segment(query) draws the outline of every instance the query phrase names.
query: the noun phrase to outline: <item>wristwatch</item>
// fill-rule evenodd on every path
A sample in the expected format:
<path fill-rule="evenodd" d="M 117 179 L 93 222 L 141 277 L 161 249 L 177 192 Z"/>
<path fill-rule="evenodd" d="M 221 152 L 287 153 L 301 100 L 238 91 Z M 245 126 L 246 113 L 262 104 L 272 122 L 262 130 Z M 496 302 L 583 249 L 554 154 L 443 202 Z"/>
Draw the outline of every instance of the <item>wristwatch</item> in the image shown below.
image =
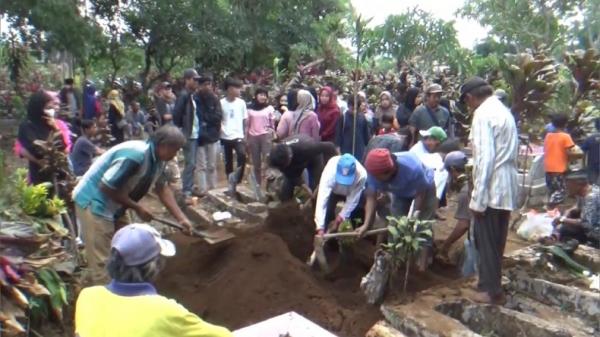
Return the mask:
<path fill-rule="evenodd" d="M 564 221 L 566 220 L 566 217 L 565 216 L 561 216 L 559 219 L 559 221 L 561 224 L 565 222 Z"/>

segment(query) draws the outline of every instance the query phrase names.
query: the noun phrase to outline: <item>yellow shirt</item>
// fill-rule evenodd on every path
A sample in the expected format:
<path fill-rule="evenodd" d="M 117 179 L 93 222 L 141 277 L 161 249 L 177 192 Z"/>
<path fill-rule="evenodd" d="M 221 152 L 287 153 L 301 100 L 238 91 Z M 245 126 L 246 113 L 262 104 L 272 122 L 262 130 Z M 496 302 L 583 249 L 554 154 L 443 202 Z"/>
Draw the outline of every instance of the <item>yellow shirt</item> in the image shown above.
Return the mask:
<path fill-rule="evenodd" d="M 233 336 L 230 331 L 225 328 L 207 323 L 175 301 L 157 294 L 152 286 L 148 284 L 130 284 L 138 289 L 127 288 L 129 285 L 118 283 L 116 292 L 114 287 L 115 281 L 107 286 L 94 286 L 82 290 L 77 300 L 75 317 L 76 335 L 80 337 L 180 337 L 191 336 L 206 337 L 229 337 Z M 140 291 L 140 286 L 146 288 Z"/>

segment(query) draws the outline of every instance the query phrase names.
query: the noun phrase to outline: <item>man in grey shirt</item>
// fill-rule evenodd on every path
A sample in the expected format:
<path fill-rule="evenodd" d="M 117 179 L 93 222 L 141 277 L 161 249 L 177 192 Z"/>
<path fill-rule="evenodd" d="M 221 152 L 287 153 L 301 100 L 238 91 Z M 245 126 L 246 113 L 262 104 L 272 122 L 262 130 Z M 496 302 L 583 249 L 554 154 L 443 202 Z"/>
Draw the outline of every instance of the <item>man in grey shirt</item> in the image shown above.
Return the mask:
<path fill-rule="evenodd" d="M 441 96 L 443 91 L 441 85 L 437 84 L 431 84 L 425 91 L 425 102 L 416 108 L 409 119 L 409 124 L 413 135 L 416 136 L 417 131 L 427 130 L 434 126 L 438 126 L 444 129 L 447 133 L 448 131 L 450 115 L 447 109 L 440 105 Z M 416 143 L 417 139 L 413 138 Z"/>

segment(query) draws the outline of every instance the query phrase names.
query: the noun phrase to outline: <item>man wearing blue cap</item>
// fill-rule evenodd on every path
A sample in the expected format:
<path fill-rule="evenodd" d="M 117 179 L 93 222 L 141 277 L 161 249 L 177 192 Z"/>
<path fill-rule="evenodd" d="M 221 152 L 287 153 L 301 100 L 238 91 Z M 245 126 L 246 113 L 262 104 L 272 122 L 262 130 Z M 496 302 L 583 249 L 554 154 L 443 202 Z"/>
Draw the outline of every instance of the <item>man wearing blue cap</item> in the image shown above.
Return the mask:
<path fill-rule="evenodd" d="M 111 251 L 107 269 L 112 281 L 106 285 L 89 287 L 82 290 L 77 300 L 75 318 L 75 336 L 88 337 L 119 336 L 136 337 L 159 336 L 187 336 L 228 337 L 233 336 L 228 329 L 208 323 L 186 309 L 175 301 L 159 295 L 152 284 L 164 265 L 164 257 L 175 256 L 175 246 L 171 241 L 163 239 L 157 230 L 146 224 L 130 224 L 116 232 L 111 243 Z"/>
<path fill-rule="evenodd" d="M 367 177 L 366 169 L 350 154 L 343 154 L 345 155 L 332 157 L 327 163 L 322 173 L 319 186 L 315 210 L 315 220 L 317 235 L 322 235 L 326 232 L 330 232 L 335 231 L 342 222 L 348 219 L 359 219 L 363 209 L 359 206 L 363 190 L 364 190 Z M 343 200 L 345 201 L 344 206 L 337 216 L 335 214 L 337 203 Z M 333 219 L 333 224 L 329 225 Z"/>

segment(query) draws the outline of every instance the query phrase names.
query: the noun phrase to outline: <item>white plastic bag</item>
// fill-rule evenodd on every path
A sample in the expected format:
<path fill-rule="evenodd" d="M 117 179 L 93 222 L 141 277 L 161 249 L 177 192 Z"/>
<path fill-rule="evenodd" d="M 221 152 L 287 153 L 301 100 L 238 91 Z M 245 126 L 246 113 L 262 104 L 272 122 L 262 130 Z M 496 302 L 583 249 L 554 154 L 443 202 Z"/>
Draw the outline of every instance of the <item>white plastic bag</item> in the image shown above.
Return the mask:
<path fill-rule="evenodd" d="M 522 222 L 517 231 L 517 234 L 522 238 L 529 241 L 536 242 L 541 238 L 550 236 L 552 234 L 553 230 L 552 222 L 556 216 L 551 213 L 538 213 L 534 211 L 530 211 L 526 216 L 526 219 Z"/>

